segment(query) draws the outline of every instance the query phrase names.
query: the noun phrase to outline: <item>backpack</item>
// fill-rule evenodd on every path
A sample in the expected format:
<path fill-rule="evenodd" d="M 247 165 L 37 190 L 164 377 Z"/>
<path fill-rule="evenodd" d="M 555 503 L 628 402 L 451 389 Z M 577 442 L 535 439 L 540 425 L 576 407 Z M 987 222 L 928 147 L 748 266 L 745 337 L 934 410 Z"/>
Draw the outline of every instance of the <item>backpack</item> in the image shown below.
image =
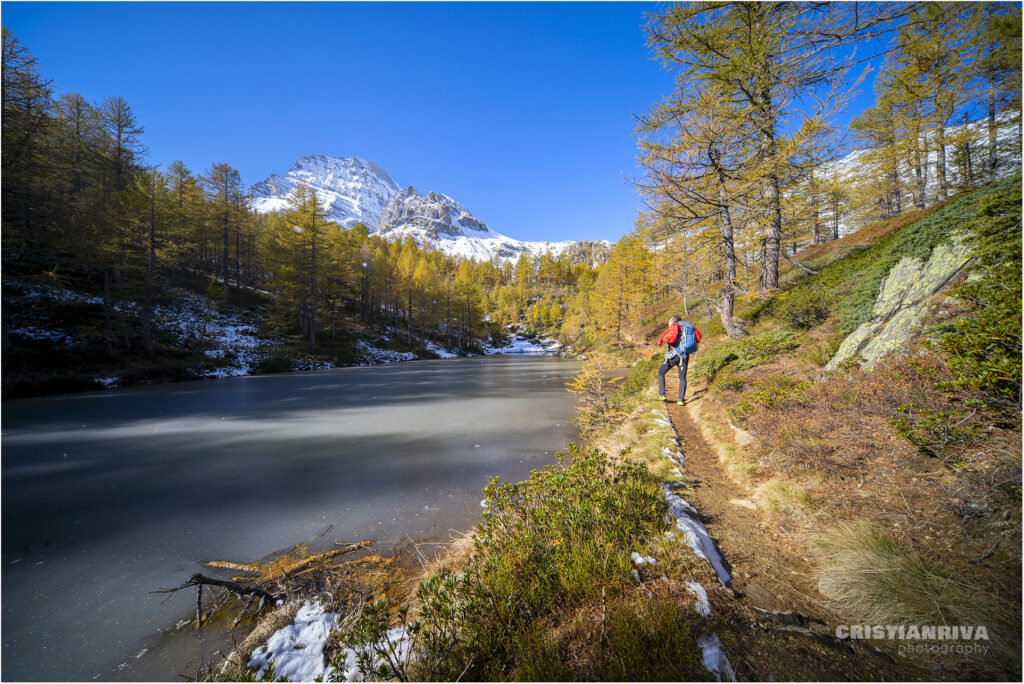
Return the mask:
<path fill-rule="evenodd" d="M 694 326 L 688 322 L 681 322 L 681 334 L 679 339 L 677 345 L 681 353 L 685 356 L 696 352 L 698 347 Z"/>
<path fill-rule="evenodd" d="M 678 323 L 680 333 L 674 345 L 669 345 L 669 350 L 665 357 L 667 361 L 677 354 L 685 359 L 691 354 L 697 351 L 698 344 L 696 340 L 695 328 L 691 323 L 687 322 Z"/>

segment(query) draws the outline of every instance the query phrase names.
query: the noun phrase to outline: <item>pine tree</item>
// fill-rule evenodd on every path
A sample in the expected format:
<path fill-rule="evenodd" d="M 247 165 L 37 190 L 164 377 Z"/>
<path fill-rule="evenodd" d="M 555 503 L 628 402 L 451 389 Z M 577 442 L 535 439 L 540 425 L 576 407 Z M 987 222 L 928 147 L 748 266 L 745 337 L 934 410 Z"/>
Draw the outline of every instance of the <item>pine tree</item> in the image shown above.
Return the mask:
<path fill-rule="evenodd" d="M 244 202 L 240 175 L 238 171 L 226 163 L 213 164 L 201 180 L 211 209 L 210 221 L 220 234 L 221 248 L 221 256 L 218 264 L 223 285 L 226 289 L 231 281 L 231 266 L 230 249 L 232 242 L 232 229 L 238 230 L 239 215 Z"/>
<path fill-rule="evenodd" d="M 38 247 L 43 237 L 45 209 L 41 200 L 45 199 L 44 193 L 50 153 L 47 143 L 53 121 L 52 83 L 40 77 L 37 61 L 7 28 L 2 28 L 2 138 L 0 142 L 3 176 L 2 190 L 4 251 L 9 255 L 27 242 Z"/>

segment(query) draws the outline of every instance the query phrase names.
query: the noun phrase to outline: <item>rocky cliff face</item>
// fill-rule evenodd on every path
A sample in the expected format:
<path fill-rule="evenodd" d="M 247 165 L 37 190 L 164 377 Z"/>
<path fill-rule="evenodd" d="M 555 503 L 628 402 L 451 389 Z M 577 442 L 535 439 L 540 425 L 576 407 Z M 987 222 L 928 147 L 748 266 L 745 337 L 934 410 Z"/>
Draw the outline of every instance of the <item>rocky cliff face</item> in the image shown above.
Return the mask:
<path fill-rule="evenodd" d="M 430 192 L 425 196 L 410 186 L 391 198 L 381 213 L 379 225 L 379 233 L 385 235 L 394 230 L 402 228 L 419 230 L 422 235 L 433 239 L 463 236 L 490 237 L 499 236 L 464 207 L 446 195 Z"/>

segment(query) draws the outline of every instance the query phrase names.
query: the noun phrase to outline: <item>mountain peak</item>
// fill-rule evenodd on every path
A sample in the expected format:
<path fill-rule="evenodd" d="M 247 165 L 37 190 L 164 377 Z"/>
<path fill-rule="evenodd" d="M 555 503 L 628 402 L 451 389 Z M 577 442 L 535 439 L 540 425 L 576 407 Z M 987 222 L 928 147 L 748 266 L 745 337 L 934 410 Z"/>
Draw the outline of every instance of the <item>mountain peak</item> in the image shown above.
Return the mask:
<path fill-rule="evenodd" d="M 360 222 L 387 240 L 400 240 L 410 236 L 419 245 L 429 244 L 446 254 L 483 261 L 495 258 L 516 259 L 522 253 L 561 253 L 577 243 L 571 242 L 523 242 L 497 233 L 448 195 L 432 191 L 424 195 L 411 185 L 403 189 L 376 163 L 361 157 L 336 157 L 317 153 L 299 157 L 285 176 L 273 175 L 251 187 L 254 208 L 262 214 L 287 210 L 289 193 L 300 183 L 305 183 L 315 191 L 329 219 L 348 229 Z"/>
<path fill-rule="evenodd" d="M 285 210 L 288 205 L 288 196 L 299 183 L 305 183 L 315 191 L 330 220 L 349 228 L 361 222 L 373 228 L 378 225 L 381 210 L 392 196 L 399 192 L 400 186 L 374 162 L 361 157 L 337 157 L 317 153 L 299 157 L 285 176 L 273 175 L 251 187 L 254 208 L 259 212 L 266 213 Z"/>

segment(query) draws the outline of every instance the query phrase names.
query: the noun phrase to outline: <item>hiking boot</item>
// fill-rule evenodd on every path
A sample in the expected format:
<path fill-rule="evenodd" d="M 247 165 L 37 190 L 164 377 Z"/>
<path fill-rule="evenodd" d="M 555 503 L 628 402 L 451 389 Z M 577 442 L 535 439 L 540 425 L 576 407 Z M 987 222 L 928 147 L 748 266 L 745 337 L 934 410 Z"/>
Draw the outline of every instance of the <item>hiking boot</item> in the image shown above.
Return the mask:
<path fill-rule="evenodd" d="M 677 405 L 681 406 L 685 405 L 685 401 L 683 400 L 679 400 L 681 401 L 677 401 Z"/>
<path fill-rule="evenodd" d="M 663 395 L 658 395 L 658 399 L 659 401 L 663 401 L 665 400 L 665 396 Z"/>

